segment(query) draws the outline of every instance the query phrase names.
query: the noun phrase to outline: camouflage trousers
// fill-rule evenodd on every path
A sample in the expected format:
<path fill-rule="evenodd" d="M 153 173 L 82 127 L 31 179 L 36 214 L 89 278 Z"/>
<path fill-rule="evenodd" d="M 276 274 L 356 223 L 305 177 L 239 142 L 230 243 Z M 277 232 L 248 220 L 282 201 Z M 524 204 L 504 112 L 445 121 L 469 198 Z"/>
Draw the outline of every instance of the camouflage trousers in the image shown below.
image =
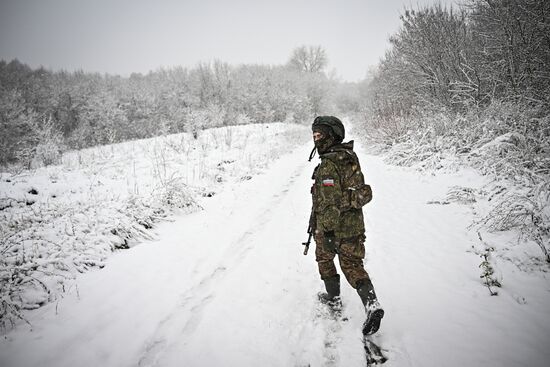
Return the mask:
<path fill-rule="evenodd" d="M 322 234 L 315 236 L 316 247 L 315 252 L 317 262 L 320 275 L 323 280 L 337 275 L 337 270 L 334 261 L 335 256 L 338 255 L 340 267 L 350 285 L 356 289 L 358 280 L 364 280 L 369 279 L 369 275 L 364 268 L 363 264 L 363 260 L 365 256 L 364 235 L 354 237 L 340 240 L 337 244 L 337 249 L 338 253 L 336 254 L 325 249 L 323 245 L 324 240 Z"/>

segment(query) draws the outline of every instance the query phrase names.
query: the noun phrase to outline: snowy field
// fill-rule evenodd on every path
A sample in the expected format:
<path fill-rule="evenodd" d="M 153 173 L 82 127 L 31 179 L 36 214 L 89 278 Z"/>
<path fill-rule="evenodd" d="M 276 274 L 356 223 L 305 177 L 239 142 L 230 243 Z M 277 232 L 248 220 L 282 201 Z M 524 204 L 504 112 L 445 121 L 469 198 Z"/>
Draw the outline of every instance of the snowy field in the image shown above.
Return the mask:
<path fill-rule="evenodd" d="M 344 282 L 342 289 L 345 321 L 335 323 L 316 302 L 316 293 L 322 289 L 312 249 L 307 257 L 302 254 L 311 203 L 309 189 L 316 160 L 307 163 L 311 145 L 307 128 L 277 124 L 232 128 L 230 139 L 220 139 L 225 130 L 207 131 L 196 141 L 185 135 L 113 146 L 65 157 L 63 165 L 16 176 L 1 175 L 2 195 L 11 199 L 2 211 L 2 225 L 19 217 L 17 237 L 10 241 L 18 250 L 3 249 L 2 272 L 9 272 L 30 256 L 39 273 L 31 273 L 52 289 L 49 302 L 41 297 L 40 284 L 27 280 L 28 289 L 21 296 L 28 324 L 21 322 L 0 341 L 0 366 L 48 366 L 365 366 L 360 329 L 364 315 L 358 295 Z M 434 174 L 385 164 L 382 158 L 365 154 L 359 142 L 355 142 L 367 181 L 373 186 L 374 200 L 365 207 L 367 234 L 367 267 L 386 313 L 380 332 L 374 338 L 389 359 L 385 366 L 546 366 L 550 357 L 550 282 L 537 245 L 518 243 L 513 232 L 492 234 L 471 225 L 488 207 L 486 196 L 465 201 L 462 187 L 471 188 L 474 193 L 487 187 L 488 181 L 471 170 Z M 127 241 L 128 250 L 111 252 L 125 243 L 107 225 L 116 223 L 136 238 Z M 72 286 L 60 294 L 55 282 L 78 273 L 82 266 L 94 268 L 65 283 Z M 137 219 L 153 210 L 153 228 L 147 229 Z M 489 278 L 500 283 L 501 287 L 486 285 L 487 265 L 494 271 Z M 52 215 L 41 222 L 28 222 L 35 210 L 37 215 Z M 103 268 L 85 262 L 87 255 Z M 63 275 L 47 277 L 48 270 Z"/>
<path fill-rule="evenodd" d="M 175 213 L 186 213 L 201 209 L 196 199 L 203 197 L 213 197 L 225 184 L 248 180 L 265 169 L 267 165 L 291 146 L 295 146 L 308 138 L 306 128 L 298 125 L 269 124 L 219 128 L 202 131 L 195 140 L 190 134 L 180 134 L 89 149 L 65 154 L 61 165 L 20 172 L 16 174 L 0 173 L 0 224 L 1 234 L 0 287 L 2 298 L 0 320 L 7 327 L 20 310 L 35 309 L 62 296 L 62 292 L 76 286 L 71 280 L 75 275 L 96 267 L 103 267 L 108 256 L 116 249 L 124 249 L 136 244 L 138 239 L 154 239 L 154 234 L 149 230 L 158 222 Z"/>

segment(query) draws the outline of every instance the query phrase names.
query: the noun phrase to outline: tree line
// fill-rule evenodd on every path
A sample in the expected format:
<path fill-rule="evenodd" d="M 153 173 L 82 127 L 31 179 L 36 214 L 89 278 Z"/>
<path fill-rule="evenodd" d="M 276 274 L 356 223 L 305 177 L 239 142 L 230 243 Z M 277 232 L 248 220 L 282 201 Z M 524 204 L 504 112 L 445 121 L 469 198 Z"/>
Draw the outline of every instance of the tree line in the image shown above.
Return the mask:
<path fill-rule="evenodd" d="M 500 136 L 501 154 L 509 161 L 513 156 L 514 163 L 501 172 L 508 177 L 527 176 L 531 182 L 539 182 L 541 175 L 550 175 L 550 36 L 550 2 L 537 0 L 466 0 L 458 8 L 435 5 L 416 10 L 405 10 L 401 17 L 401 28 L 389 38 L 391 46 L 368 81 L 361 104 L 365 129 L 370 137 L 388 146 L 429 142 L 433 148 L 431 152 L 446 150 L 458 155 L 467 154 L 474 165 L 479 163 L 473 152 Z M 429 158 L 430 154 L 419 156 L 403 153 L 408 161 Z"/>
<path fill-rule="evenodd" d="M 66 149 L 79 149 L 93 146 L 180 132 L 190 132 L 196 136 L 203 128 L 239 124 L 282 121 L 303 122 L 322 112 L 329 113 L 334 107 L 329 86 L 336 82 L 323 73 L 327 63 L 326 53 L 321 47 L 303 46 L 294 50 L 287 64 L 278 66 L 258 65 L 233 66 L 219 61 L 202 63 L 191 69 L 180 67 L 152 71 L 147 74 L 132 73 L 129 77 L 83 72 L 52 71 L 41 67 L 34 69 L 16 59 L 9 62 L 0 60 L 0 167 L 15 163 L 30 166 L 34 160 L 44 164 L 55 163 Z"/>
<path fill-rule="evenodd" d="M 370 95 L 366 102 L 370 120 L 377 120 L 381 124 L 399 118 L 443 111 L 456 114 L 479 108 L 485 108 L 495 101 L 502 101 L 520 106 L 538 106 L 542 114 L 547 113 L 550 100 L 550 2 L 539 0 L 467 0 L 457 8 L 446 8 L 438 4 L 418 10 L 406 10 L 401 16 L 401 26 L 399 31 L 390 37 L 390 47 L 370 81 Z"/>

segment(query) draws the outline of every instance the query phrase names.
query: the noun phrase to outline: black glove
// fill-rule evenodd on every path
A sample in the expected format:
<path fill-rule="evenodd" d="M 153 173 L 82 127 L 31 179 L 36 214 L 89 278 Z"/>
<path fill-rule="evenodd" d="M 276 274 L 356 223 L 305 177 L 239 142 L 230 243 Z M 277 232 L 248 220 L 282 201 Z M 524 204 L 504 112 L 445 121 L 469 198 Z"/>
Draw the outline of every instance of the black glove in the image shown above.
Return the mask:
<path fill-rule="evenodd" d="M 324 241 L 323 246 L 326 251 L 334 253 L 337 253 L 336 242 L 336 238 L 334 232 L 335 231 L 327 231 L 325 232 L 324 233 Z"/>

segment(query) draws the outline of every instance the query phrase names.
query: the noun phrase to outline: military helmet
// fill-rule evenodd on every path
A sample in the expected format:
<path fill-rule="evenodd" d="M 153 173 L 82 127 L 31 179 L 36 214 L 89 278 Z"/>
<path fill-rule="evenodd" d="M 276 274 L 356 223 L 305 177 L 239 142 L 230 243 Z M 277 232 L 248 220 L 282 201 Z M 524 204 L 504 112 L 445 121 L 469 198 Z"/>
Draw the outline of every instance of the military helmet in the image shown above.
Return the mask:
<path fill-rule="evenodd" d="M 332 136 L 338 141 L 343 141 L 345 137 L 345 130 L 344 126 L 341 121 L 337 117 L 331 116 L 319 116 L 314 119 L 312 126 L 312 130 L 315 131 L 315 130 L 326 131 L 326 127 L 330 131 Z"/>

